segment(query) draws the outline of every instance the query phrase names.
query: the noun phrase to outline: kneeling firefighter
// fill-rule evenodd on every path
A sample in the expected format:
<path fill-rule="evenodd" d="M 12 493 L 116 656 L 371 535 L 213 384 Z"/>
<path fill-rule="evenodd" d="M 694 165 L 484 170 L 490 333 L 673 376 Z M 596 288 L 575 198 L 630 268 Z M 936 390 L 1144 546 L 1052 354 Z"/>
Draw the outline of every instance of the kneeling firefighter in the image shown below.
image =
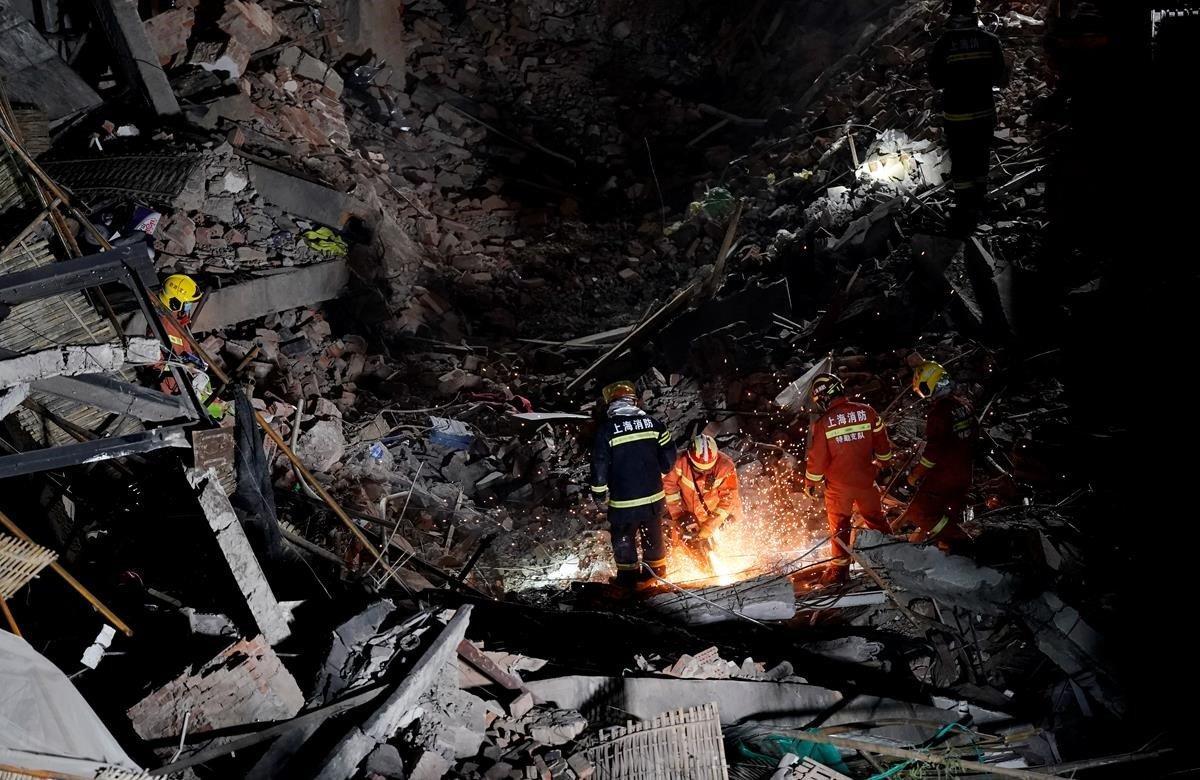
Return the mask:
<path fill-rule="evenodd" d="M 673 467 L 663 480 L 666 504 L 672 523 L 672 544 L 678 544 L 706 571 L 714 573 L 708 553 L 714 549 L 713 535 L 726 521 L 742 519 L 742 509 L 737 472 L 733 461 L 728 455 L 719 452 L 715 439 L 707 435 L 698 435 L 692 439 L 686 452 L 678 457 Z"/>

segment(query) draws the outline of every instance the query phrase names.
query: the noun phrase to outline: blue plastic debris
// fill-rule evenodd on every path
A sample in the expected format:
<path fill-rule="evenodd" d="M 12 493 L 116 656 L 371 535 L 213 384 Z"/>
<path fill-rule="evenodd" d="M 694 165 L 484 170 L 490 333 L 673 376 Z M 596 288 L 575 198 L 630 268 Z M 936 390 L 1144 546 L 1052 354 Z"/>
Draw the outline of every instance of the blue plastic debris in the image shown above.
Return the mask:
<path fill-rule="evenodd" d="M 453 450 L 468 450 L 475 437 L 469 430 L 466 424 L 457 420 L 430 416 L 432 427 L 430 434 L 431 443 Z"/>

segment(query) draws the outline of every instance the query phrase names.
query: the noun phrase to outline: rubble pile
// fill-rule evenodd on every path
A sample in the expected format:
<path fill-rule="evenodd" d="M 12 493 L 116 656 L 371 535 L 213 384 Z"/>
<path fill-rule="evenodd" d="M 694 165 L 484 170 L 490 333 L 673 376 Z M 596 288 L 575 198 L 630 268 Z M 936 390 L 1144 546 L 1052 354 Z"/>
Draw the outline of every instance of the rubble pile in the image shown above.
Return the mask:
<path fill-rule="evenodd" d="M 324 778 L 875 777 L 959 770 L 1029 778 L 1162 757 L 1171 752 L 1125 722 L 1134 707 L 1110 641 L 1120 549 L 1087 524 L 1095 485 L 1076 457 L 1078 418 L 1057 346 L 1034 350 L 1014 290 L 1038 279 L 1049 247 L 1051 143 L 1064 129 L 1047 88 L 1055 76 L 1043 40 L 1066 12 L 1024 0 L 984 1 L 980 21 L 1003 42 L 1012 76 L 999 95 L 987 212 L 969 233 L 955 226 L 941 107 L 925 76 L 943 13 L 922 0 L 727 5 L 669 0 L 338 3 L 185 0 L 167 5 L 97 2 L 94 16 L 36 14 L 13 27 L 73 82 L 38 105 L 26 65 L 17 70 L 16 108 L 0 99 L 3 311 L 6 431 L 12 512 L 62 549 L 61 562 L 1 512 L 0 579 L 4 620 L 75 679 L 94 714 L 145 764 L 170 777 Z M 895 453 L 879 488 L 892 520 L 914 497 L 904 477 L 923 458 L 928 404 L 913 391 L 913 368 L 936 359 L 975 405 L 981 435 L 961 548 L 857 530 L 850 578 L 833 579 L 826 508 L 805 482 L 812 376 L 831 370 L 885 422 Z M 733 461 L 742 507 L 698 548 L 672 524 L 665 568 L 633 588 L 616 587 L 611 528 L 588 487 L 592 441 L 605 413 L 598 388 L 624 377 L 677 444 L 707 433 Z M 33 743 L 0 735 L 0 763 L 49 777 Z M 137 769 L 122 751 L 56 757 L 87 773 Z M 167 274 L 190 274 L 204 293 L 182 303 L 156 292 Z M 41 585 L 49 572 L 64 579 L 72 603 Z M 1096 763 L 1065 759 L 1123 750 Z"/>

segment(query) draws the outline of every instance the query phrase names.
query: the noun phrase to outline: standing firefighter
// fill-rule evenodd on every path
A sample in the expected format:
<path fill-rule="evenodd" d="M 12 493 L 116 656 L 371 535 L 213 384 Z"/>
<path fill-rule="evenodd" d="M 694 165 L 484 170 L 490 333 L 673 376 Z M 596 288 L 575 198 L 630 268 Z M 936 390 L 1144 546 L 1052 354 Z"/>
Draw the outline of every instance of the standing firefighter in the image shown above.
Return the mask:
<path fill-rule="evenodd" d="M 851 546 L 851 519 L 855 507 L 868 527 L 887 533 L 891 531 L 884 519 L 879 490 L 875 484 L 881 465 L 892 459 L 892 447 L 882 420 L 871 406 L 848 400 L 842 381 L 832 374 L 820 374 L 812 381 L 811 400 L 823 413 L 813 426 L 806 461 L 805 488 L 810 497 L 815 498 L 820 485 L 824 482 L 832 564 L 825 576 L 826 581 L 843 582 L 847 579 L 851 560 L 841 545 Z"/>
<path fill-rule="evenodd" d="M 709 435 L 698 435 L 692 439 L 686 453 L 680 455 L 663 481 L 666 505 L 671 519 L 673 536 L 703 568 L 711 570 L 711 563 L 706 555 L 712 548 L 712 535 L 729 519 L 741 519 L 742 509 L 737 472 L 732 459 L 719 451 L 715 440 Z"/>
<path fill-rule="evenodd" d="M 968 400 L 961 396 L 942 366 L 935 362 L 926 362 L 914 370 L 913 389 L 922 397 L 932 399 L 926 422 L 926 444 L 920 461 L 908 476 L 908 483 L 918 488 L 908 507 L 896 523 L 896 528 L 915 527 L 909 538 L 913 542 L 936 541 L 942 548 L 967 539 L 960 526 L 971 482 L 974 445 L 978 429 L 973 408 Z"/>
<path fill-rule="evenodd" d="M 946 30 L 936 43 L 930 57 L 929 76 L 931 84 L 942 91 L 944 130 L 952 166 L 952 179 L 956 200 L 955 222 L 963 229 L 972 228 L 985 201 L 990 151 L 996 118 L 992 87 L 1007 83 L 1007 72 L 998 38 L 980 27 L 975 11 L 975 0 L 953 0 Z"/>
<path fill-rule="evenodd" d="M 593 450 L 591 492 L 598 505 L 607 509 L 619 584 L 630 585 L 639 580 L 639 536 L 642 562 L 657 576 L 665 575 L 666 553 L 662 522 L 664 507 L 663 476 L 673 467 L 676 452 L 667 428 L 638 406 L 635 386 L 632 382 L 622 381 L 604 387 L 603 396 L 607 405 L 606 416 L 597 433 Z"/>

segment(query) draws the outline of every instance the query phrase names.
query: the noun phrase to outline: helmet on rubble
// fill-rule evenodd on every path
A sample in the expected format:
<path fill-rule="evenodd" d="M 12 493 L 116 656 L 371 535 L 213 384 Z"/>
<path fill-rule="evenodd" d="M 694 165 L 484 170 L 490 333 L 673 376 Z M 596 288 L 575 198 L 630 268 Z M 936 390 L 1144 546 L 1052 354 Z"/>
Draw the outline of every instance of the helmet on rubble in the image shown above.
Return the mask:
<path fill-rule="evenodd" d="M 637 399 L 637 391 L 633 382 L 628 380 L 621 380 L 612 383 L 604 387 L 602 391 L 603 398 L 606 403 L 610 403 L 619 398 L 628 397 Z"/>
<path fill-rule="evenodd" d="M 914 370 L 912 385 L 914 391 L 922 398 L 927 398 L 934 394 L 939 388 L 947 386 L 950 379 L 943 366 L 933 361 L 926 361 Z"/>
<path fill-rule="evenodd" d="M 199 286 L 191 277 L 183 274 L 174 274 L 167 277 L 159 294 L 159 299 L 166 308 L 176 314 L 184 312 L 190 308 L 189 304 L 194 305 L 202 296 Z"/>
<path fill-rule="evenodd" d="M 715 440 L 711 435 L 702 434 L 694 437 L 690 442 L 687 453 L 688 460 L 693 468 L 699 471 L 708 471 L 716 464 L 718 457 L 718 448 Z"/>
<path fill-rule="evenodd" d="M 813 381 L 810 392 L 810 398 L 815 406 L 822 409 L 826 408 L 834 399 L 845 394 L 845 387 L 843 383 L 837 376 L 827 373 L 823 373 L 816 376 Z"/>

